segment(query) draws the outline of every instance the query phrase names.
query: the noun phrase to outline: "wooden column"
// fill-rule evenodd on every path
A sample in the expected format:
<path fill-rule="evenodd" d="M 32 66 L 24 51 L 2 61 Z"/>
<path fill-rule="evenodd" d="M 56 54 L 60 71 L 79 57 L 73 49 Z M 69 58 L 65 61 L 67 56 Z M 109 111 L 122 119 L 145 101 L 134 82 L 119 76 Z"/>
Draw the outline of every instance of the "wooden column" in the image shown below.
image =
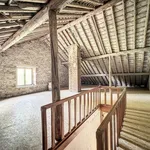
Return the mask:
<path fill-rule="evenodd" d="M 58 48 L 57 31 L 57 23 L 56 14 L 56 10 L 53 10 L 49 9 L 49 23 L 50 39 L 50 43 L 51 59 L 51 64 L 52 80 L 52 101 L 55 102 L 60 100 L 60 87 L 59 82 L 58 65 Z M 60 141 L 62 136 L 62 126 L 63 114 L 62 116 L 63 107 L 60 105 L 56 107 L 55 116 L 55 137 L 57 141 Z"/>
<path fill-rule="evenodd" d="M 74 44 L 74 45 L 69 46 L 68 50 L 69 52 L 69 90 L 73 92 L 80 92 L 81 90 L 81 64 L 80 51 L 77 45 Z"/>

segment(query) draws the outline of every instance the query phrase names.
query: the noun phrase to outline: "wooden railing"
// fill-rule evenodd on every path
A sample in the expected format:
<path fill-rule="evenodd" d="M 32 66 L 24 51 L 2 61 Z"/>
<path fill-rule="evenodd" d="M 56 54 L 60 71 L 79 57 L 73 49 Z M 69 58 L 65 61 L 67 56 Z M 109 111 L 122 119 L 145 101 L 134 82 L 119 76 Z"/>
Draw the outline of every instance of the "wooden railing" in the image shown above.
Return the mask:
<path fill-rule="evenodd" d="M 103 120 L 101 124 L 97 130 L 96 134 L 97 140 L 97 150 L 116 150 L 116 148 L 118 145 L 118 141 L 120 134 L 121 129 L 126 106 L 126 90 L 125 88 L 119 97 L 119 98 L 114 105 L 110 111 L 107 115 L 105 119 Z"/>
<path fill-rule="evenodd" d="M 57 149 L 84 123 L 99 107 L 100 109 L 100 104 L 102 104 L 107 105 L 105 104 L 113 105 L 118 98 L 120 93 L 120 88 L 111 87 L 113 88 L 105 87 L 96 87 L 96 88 L 86 91 L 80 93 L 76 95 L 66 98 L 63 99 L 54 103 L 49 104 L 41 107 L 42 123 L 42 142 L 43 150 L 51 149 L 53 150 Z M 55 113 L 56 107 L 61 105 L 63 109 L 62 115 L 61 132 L 62 139 L 58 143 L 55 139 Z M 108 91 L 109 92 L 111 93 L 109 95 Z M 113 96 L 116 95 L 116 98 Z M 64 147 L 60 148 L 63 149 Z"/>

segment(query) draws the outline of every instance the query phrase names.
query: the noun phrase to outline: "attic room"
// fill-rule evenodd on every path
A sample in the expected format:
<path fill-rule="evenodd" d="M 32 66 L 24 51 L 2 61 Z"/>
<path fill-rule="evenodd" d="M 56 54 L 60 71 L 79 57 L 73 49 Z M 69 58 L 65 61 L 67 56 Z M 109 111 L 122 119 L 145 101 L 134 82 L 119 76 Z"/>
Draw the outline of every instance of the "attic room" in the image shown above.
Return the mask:
<path fill-rule="evenodd" d="M 150 46 L 150 0 L 0 0 L 0 150 L 150 150 Z"/>

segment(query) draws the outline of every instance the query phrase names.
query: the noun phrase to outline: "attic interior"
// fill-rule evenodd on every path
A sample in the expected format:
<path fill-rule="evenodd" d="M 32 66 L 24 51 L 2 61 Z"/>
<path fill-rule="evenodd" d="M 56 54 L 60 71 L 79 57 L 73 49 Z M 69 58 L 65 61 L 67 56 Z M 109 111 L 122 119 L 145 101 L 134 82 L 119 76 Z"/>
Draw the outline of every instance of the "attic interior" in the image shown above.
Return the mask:
<path fill-rule="evenodd" d="M 104 150 L 146 150 L 150 149 L 150 56 L 150 0 L 0 0 L 0 150 Z"/>

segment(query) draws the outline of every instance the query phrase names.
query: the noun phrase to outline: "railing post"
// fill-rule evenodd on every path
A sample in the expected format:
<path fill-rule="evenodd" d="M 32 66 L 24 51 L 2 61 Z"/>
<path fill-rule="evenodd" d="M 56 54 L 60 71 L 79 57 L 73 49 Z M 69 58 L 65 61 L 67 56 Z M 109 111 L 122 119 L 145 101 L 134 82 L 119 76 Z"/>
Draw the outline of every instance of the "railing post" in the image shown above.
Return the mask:
<path fill-rule="evenodd" d="M 103 150 L 104 148 L 104 133 L 103 135 L 104 132 L 99 133 L 97 130 L 96 134 L 97 142 L 97 150 Z"/>
<path fill-rule="evenodd" d="M 111 116 L 110 125 L 110 149 L 113 150 L 113 133 L 112 122 L 112 118 Z"/>
<path fill-rule="evenodd" d="M 114 150 L 116 150 L 116 125 L 115 112 L 113 115 L 113 132 L 114 130 L 113 134 L 114 144 Z"/>
<path fill-rule="evenodd" d="M 47 120 L 46 109 L 42 108 L 41 109 L 41 115 L 42 119 L 41 117 L 42 125 L 42 150 L 47 150 L 48 149 L 47 144 Z"/>
<path fill-rule="evenodd" d="M 52 134 L 51 140 L 52 148 L 56 147 L 55 146 L 55 119 L 56 115 L 55 117 L 56 107 L 52 107 L 51 110 L 51 136 Z M 60 130 L 60 132 L 61 132 L 61 131 Z"/>

